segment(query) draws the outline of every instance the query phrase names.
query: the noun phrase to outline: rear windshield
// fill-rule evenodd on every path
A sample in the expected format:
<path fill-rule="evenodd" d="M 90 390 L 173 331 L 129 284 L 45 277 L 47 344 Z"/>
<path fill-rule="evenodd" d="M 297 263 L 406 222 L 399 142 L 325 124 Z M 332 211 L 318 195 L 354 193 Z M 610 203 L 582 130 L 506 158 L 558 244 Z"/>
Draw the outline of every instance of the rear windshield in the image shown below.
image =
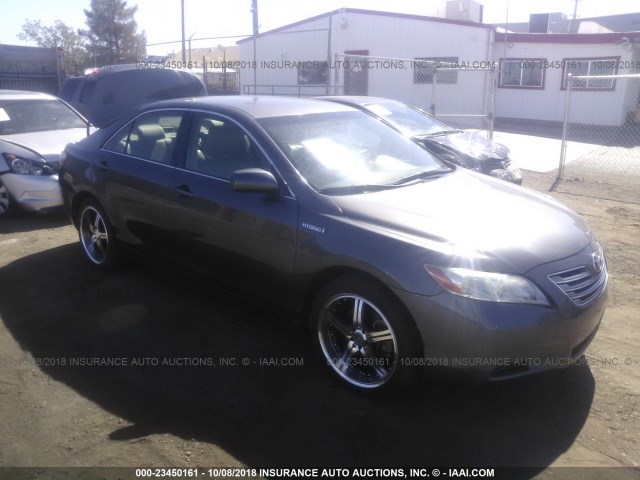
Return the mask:
<path fill-rule="evenodd" d="M 68 101 L 72 99 L 75 91 L 77 87 L 80 83 L 83 77 L 71 77 L 66 80 L 63 84 L 58 96 L 64 100 Z"/>
<path fill-rule="evenodd" d="M 376 115 L 383 118 L 406 134 L 411 136 L 422 135 L 432 135 L 444 132 L 451 132 L 454 128 L 407 105 L 397 102 L 390 101 L 386 102 L 365 104 L 364 107 Z"/>

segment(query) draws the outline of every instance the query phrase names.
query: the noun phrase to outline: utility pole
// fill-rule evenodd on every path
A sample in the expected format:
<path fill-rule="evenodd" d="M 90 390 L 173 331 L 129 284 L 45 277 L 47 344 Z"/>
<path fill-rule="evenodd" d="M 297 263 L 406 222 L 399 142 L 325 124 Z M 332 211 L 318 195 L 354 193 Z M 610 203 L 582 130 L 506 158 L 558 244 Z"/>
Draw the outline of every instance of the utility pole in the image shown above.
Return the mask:
<path fill-rule="evenodd" d="M 186 59 L 185 38 L 185 25 L 184 4 L 184 0 L 181 0 L 181 11 L 182 33 L 182 66 L 184 67 L 186 63 Z"/>
<path fill-rule="evenodd" d="M 253 54 L 254 66 L 253 71 L 254 95 L 257 94 L 257 39 L 259 26 L 258 23 L 258 0 L 252 0 L 253 31 Z"/>
<path fill-rule="evenodd" d="M 573 24 L 576 20 L 577 16 L 578 4 L 579 0 L 575 0 L 574 6 L 574 10 L 572 19 L 569 24 L 569 32 L 567 33 L 571 33 L 571 31 Z"/>
<path fill-rule="evenodd" d="M 504 49 L 502 61 L 499 65 L 498 82 L 501 82 L 502 78 L 503 72 L 506 66 L 507 50 L 507 37 L 509 25 L 509 0 L 506 0 L 506 16 L 505 20 L 504 39 Z M 497 84 L 500 85 L 500 83 Z"/>

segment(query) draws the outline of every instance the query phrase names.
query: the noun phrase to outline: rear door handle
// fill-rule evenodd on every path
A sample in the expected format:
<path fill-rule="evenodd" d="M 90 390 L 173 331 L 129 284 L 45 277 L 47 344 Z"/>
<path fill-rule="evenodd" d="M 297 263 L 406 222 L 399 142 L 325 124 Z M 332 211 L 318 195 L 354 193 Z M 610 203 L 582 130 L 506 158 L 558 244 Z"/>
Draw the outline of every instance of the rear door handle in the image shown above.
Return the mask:
<path fill-rule="evenodd" d="M 107 161 L 103 160 L 98 163 L 98 168 L 102 171 L 106 171 L 110 170 L 110 168 Z"/>
<path fill-rule="evenodd" d="M 194 194 L 190 189 L 188 185 L 182 185 L 175 187 L 177 196 L 182 199 L 188 199 L 194 196 Z"/>

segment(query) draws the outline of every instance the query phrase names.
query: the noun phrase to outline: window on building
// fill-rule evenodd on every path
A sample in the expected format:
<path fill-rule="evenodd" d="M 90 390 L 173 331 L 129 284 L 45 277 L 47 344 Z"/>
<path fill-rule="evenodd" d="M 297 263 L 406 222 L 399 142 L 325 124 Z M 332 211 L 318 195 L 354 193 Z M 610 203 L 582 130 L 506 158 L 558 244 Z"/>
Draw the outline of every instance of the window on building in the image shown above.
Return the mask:
<path fill-rule="evenodd" d="M 564 67 L 562 85 L 562 89 L 566 89 L 567 83 L 567 74 L 570 73 L 575 76 L 592 76 L 615 75 L 617 72 L 617 66 L 621 57 L 609 57 L 605 58 L 575 58 L 563 59 Z M 591 78 L 587 79 L 573 79 L 573 90 L 599 90 L 610 91 L 615 89 L 615 79 L 606 79 Z"/>
<path fill-rule="evenodd" d="M 316 85 L 320 84 L 323 85 L 327 83 L 329 68 L 327 61 L 310 61 L 308 62 L 300 62 L 303 64 L 298 67 L 298 85 Z"/>
<path fill-rule="evenodd" d="M 451 68 L 458 64 L 460 57 L 422 57 L 420 58 L 415 58 L 413 64 L 414 84 L 432 84 L 435 75 L 437 84 L 457 84 L 457 71 L 447 70 L 447 68 Z"/>
<path fill-rule="evenodd" d="M 544 89 L 545 72 L 544 67 L 545 59 L 511 59 L 507 58 L 501 62 L 501 71 L 499 87 L 504 88 L 517 88 Z"/>

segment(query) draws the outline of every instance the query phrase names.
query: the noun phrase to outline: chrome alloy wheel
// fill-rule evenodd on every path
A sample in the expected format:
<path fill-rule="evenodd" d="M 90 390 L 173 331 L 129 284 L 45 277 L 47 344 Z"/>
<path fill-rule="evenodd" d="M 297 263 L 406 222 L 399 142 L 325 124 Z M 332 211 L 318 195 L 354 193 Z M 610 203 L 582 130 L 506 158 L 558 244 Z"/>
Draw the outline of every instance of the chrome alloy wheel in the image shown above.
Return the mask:
<path fill-rule="evenodd" d="M 107 259 L 109 244 L 109 234 L 104 220 L 100 212 L 90 205 L 83 210 L 80 225 L 80 236 L 82 244 L 87 255 L 92 262 L 98 265 L 103 264 Z"/>
<path fill-rule="evenodd" d="M 364 298 L 353 294 L 339 294 L 330 298 L 322 307 L 318 324 L 318 338 L 326 360 L 336 373 L 354 386 L 370 389 L 378 388 L 390 380 L 397 367 L 398 357 L 398 350 L 396 337 L 390 324 L 381 310 Z"/>

